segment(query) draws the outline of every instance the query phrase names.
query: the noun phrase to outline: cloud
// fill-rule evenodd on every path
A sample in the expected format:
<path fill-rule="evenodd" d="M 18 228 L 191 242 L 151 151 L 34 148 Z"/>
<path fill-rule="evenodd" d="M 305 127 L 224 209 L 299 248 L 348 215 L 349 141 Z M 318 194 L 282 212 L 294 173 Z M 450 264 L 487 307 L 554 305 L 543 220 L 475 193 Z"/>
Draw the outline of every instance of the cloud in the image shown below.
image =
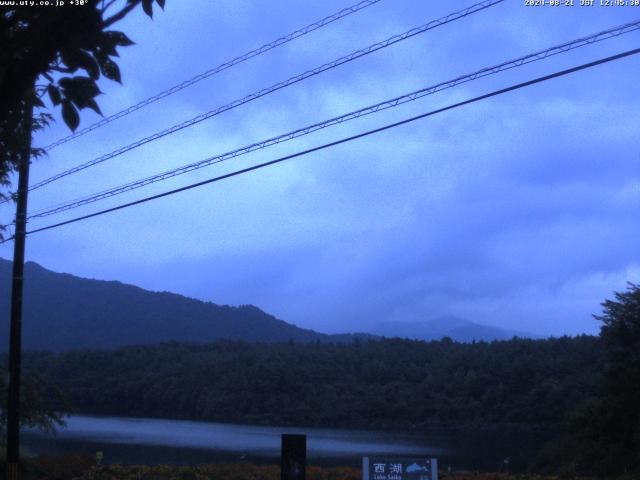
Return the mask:
<path fill-rule="evenodd" d="M 418 122 L 219 183 L 30 237 L 27 256 L 50 268 L 96 278 L 116 279 L 158 290 L 168 290 L 220 303 L 253 303 L 287 321 L 325 331 L 363 330 L 382 320 L 414 321 L 449 313 L 493 325 L 545 334 L 597 332 L 592 316 L 605 298 L 639 276 L 634 244 L 640 230 L 635 214 L 640 198 L 640 147 L 636 138 L 640 125 L 634 76 L 636 59 L 629 59 L 438 115 Z M 503 6 L 436 30 L 241 107 L 39 191 L 29 200 L 32 210 L 97 191 L 269 137 L 626 21 L 618 9 L 541 9 L 536 12 L 509 2 Z M 51 152 L 51 157 L 34 165 L 33 182 L 349 52 L 467 5 L 441 1 L 382 3 L 180 93 Z M 337 1 L 291 9 L 285 2 L 268 9 L 252 2 L 202 3 L 173 3 L 150 24 L 144 16 L 132 17 L 123 27 L 138 44 L 122 51 L 123 86 L 104 84 L 103 111 L 111 113 L 344 6 Z M 339 126 L 64 215 L 60 219 L 153 194 L 355 134 L 623 49 L 631 41 L 624 37 L 448 90 L 406 105 Z M 46 143 L 65 133 L 59 124 L 37 140 Z M 8 244 L 0 252 L 10 257 Z"/>

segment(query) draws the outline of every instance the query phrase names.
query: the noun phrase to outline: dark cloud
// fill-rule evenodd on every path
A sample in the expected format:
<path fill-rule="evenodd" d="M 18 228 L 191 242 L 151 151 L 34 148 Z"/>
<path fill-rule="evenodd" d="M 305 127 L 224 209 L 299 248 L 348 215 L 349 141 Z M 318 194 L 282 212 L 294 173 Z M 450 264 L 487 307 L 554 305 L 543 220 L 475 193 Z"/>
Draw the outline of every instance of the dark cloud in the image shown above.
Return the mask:
<path fill-rule="evenodd" d="M 640 264 L 634 243 L 640 234 L 637 212 L 640 196 L 639 96 L 635 83 L 638 58 L 631 58 L 431 118 L 282 165 L 157 202 L 33 236 L 29 241 L 28 257 L 50 268 L 96 278 L 116 279 L 156 290 L 169 290 L 220 303 L 252 303 L 288 321 L 325 331 L 364 330 L 383 320 L 413 321 L 451 314 L 494 325 L 543 334 L 595 332 L 597 325 L 591 318 L 604 298 L 640 276 Z M 527 9 L 516 1 L 436 30 L 227 113 L 32 194 L 31 208 L 37 209 L 222 152 L 627 21 L 628 13 L 606 8 Z M 51 152 L 51 157 L 33 165 L 35 181 L 357 49 L 467 5 L 463 2 L 385 2 L 200 84 Z M 345 6 L 337 1 L 303 4 L 205 1 L 173 2 L 151 24 L 142 14 L 128 19 L 122 26 L 138 44 L 122 52 L 123 86 L 104 83 L 103 111 L 110 113 Z M 462 86 L 422 100 L 183 177 L 104 203 L 113 205 L 373 128 L 537 76 L 630 48 L 634 40 L 629 35 Z M 37 140 L 43 143 L 65 134 L 61 122 Z M 10 257 L 10 245 L 3 246 L 0 255 Z"/>

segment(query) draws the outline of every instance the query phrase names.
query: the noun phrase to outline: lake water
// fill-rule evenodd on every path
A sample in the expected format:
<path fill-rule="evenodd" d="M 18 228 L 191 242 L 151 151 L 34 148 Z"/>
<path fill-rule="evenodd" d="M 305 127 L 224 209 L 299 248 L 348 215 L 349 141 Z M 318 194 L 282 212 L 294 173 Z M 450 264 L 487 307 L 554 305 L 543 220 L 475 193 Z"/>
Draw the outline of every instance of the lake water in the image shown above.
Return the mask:
<path fill-rule="evenodd" d="M 549 433 L 518 431 L 505 429 L 477 430 L 431 429 L 420 432 L 393 432 L 331 429 L 253 426 L 216 423 L 155 419 L 107 417 L 77 415 L 67 418 L 67 426 L 60 429 L 54 437 L 34 430 L 26 430 L 23 434 L 23 448 L 29 454 L 80 452 L 94 456 L 97 451 L 103 451 L 105 463 L 190 464 L 243 461 L 279 463 L 281 434 L 286 433 L 307 434 L 308 463 L 330 465 L 360 465 L 362 455 L 439 457 L 441 468 L 497 470 L 504 466 L 504 459 L 509 458 L 511 471 L 524 470 L 537 449 L 550 437 Z"/>

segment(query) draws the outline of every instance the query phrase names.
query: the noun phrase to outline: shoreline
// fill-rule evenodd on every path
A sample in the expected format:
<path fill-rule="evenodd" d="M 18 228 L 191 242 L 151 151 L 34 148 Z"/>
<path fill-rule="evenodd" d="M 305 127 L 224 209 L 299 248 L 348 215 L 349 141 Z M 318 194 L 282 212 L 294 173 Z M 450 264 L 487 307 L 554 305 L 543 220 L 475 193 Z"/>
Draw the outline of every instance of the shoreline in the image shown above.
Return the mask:
<path fill-rule="evenodd" d="M 164 421 L 187 422 L 235 427 L 248 427 L 252 426 L 267 428 L 329 430 L 344 430 L 370 432 L 418 434 L 422 432 L 432 432 L 438 430 L 468 432 L 473 430 L 488 431 L 507 430 L 513 432 L 530 432 L 556 434 L 562 431 L 562 426 L 503 422 L 484 423 L 480 422 L 448 423 L 429 423 L 415 424 L 397 423 L 359 424 L 304 424 L 289 422 L 274 422 L 255 420 L 240 421 L 216 419 L 201 419 L 189 416 L 179 417 L 151 416 L 143 416 L 114 413 L 98 413 L 77 411 L 65 414 L 63 418 L 72 417 L 101 418 L 108 418 L 147 421 Z"/>

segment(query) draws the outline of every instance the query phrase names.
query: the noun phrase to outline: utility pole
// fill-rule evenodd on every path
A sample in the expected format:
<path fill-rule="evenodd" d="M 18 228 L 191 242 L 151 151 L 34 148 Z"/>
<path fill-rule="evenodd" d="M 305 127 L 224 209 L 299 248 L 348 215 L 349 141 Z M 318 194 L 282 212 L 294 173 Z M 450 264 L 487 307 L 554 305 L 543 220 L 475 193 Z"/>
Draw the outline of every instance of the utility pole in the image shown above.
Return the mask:
<path fill-rule="evenodd" d="M 9 349 L 9 376 L 7 414 L 7 437 L 6 480 L 20 480 L 21 476 L 19 461 L 20 417 L 21 346 L 23 282 L 26 230 L 27 207 L 33 114 L 33 101 L 32 96 L 36 92 L 30 88 L 25 95 L 25 106 L 23 122 L 24 146 L 18 167 L 18 185 L 15 224 L 12 286 Z"/>

